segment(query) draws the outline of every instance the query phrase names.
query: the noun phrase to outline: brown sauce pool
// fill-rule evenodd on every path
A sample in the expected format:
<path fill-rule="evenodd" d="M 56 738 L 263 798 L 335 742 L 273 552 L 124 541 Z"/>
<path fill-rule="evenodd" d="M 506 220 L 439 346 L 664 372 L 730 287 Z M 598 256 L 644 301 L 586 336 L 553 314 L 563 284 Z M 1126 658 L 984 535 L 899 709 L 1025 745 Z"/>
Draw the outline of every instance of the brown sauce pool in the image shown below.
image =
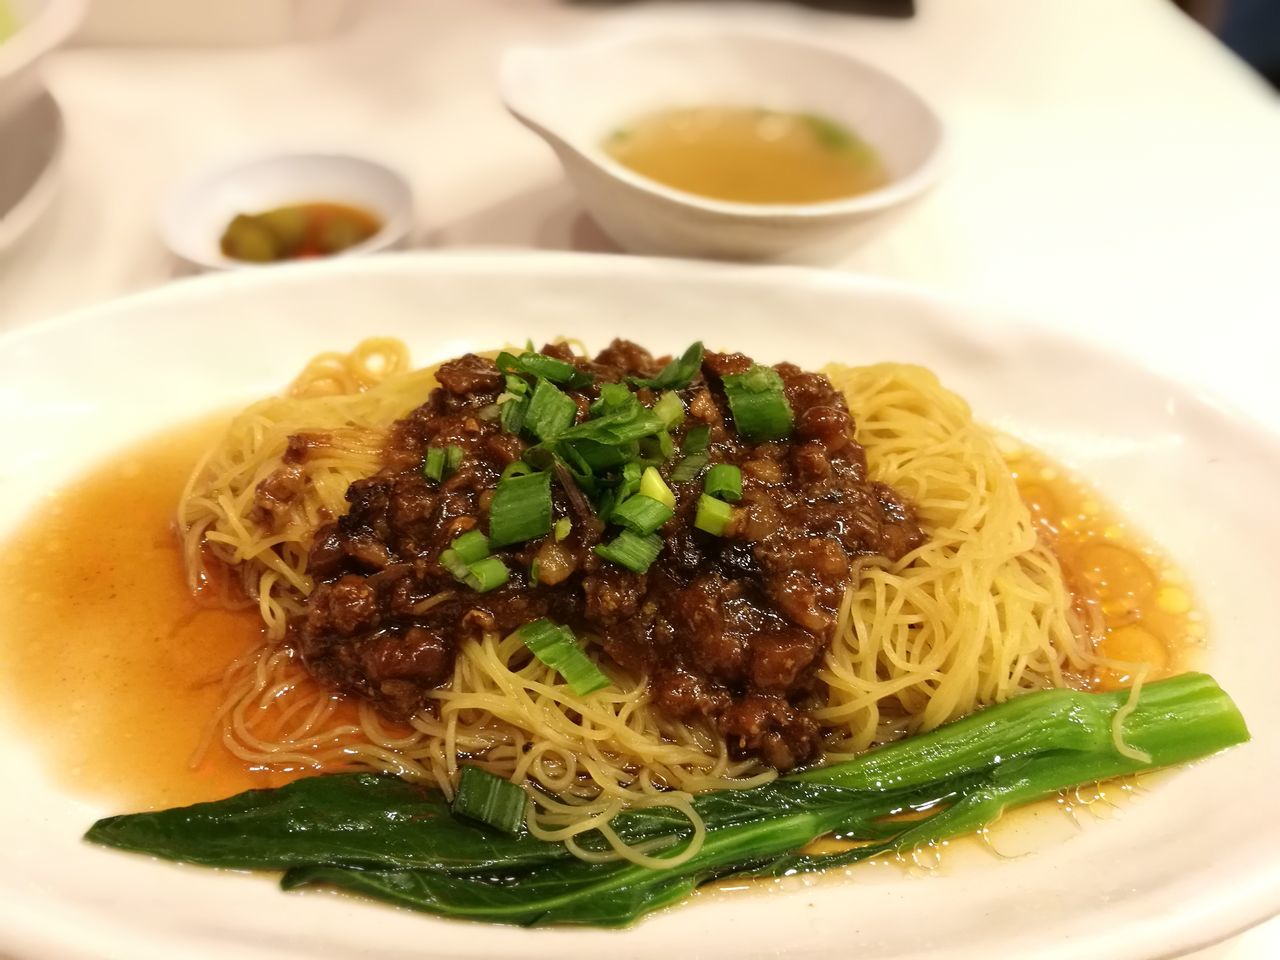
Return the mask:
<path fill-rule="evenodd" d="M 229 611 L 190 595 L 172 517 L 190 467 L 225 427 L 228 417 L 222 416 L 161 434 L 100 465 L 76 483 L 47 499 L 0 553 L 0 702 L 35 739 L 52 777 L 71 791 L 100 798 L 119 810 L 156 808 L 220 798 L 246 789 L 278 785 L 302 774 L 250 768 L 214 740 L 197 765 L 191 765 L 223 695 L 221 680 L 228 663 L 257 643 L 261 634 L 256 609 Z M 1054 541 L 1072 583 L 1082 587 L 1105 624 L 1104 656 L 1152 663 L 1147 680 L 1189 669 L 1205 628 L 1179 573 L 1102 505 L 1091 490 L 1038 456 L 1022 451 L 1010 459 L 1024 496 Z M 1101 670 L 1096 684 L 1108 688 L 1129 683 L 1129 670 Z"/>

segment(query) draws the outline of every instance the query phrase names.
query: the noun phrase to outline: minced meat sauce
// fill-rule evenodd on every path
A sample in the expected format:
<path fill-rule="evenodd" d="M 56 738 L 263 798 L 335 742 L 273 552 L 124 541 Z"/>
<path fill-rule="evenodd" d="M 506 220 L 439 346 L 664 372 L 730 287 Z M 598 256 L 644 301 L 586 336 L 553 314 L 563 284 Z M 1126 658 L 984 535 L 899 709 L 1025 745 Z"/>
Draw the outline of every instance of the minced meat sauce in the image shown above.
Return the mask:
<path fill-rule="evenodd" d="M 530 442 L 503 430 L 494 413 L 505 383 L 493 360 L 469 354 L 439 367 L 437 389 L 391 430 L 381 471 L 350 486 L 348 514 L 319 530 L 308 563 L 317 585 L 289 634 L 311 674 L 337 690 L 368 699 L 390 718 L 405 718 L 428 706 L 427 692 L 450 681 L 459 643 L 492 631 L 503 635 L 541 616 L 567 625 L 623 668 L 649 677 L 655 706 L 669 717 L 714 724 L 736 757 L 754 756 L 782 771 L 815 759 L 820 749 L 820 726 L 805 708 L 819 702 L 816 670 L 835 630 L 839 605 L 861 556 L 901 557 L 924 539 L 911 507 L 889 487 L 866 480 L 866 461 L 843 397 L 824 376 L 777 364 L 795 422 L 787 440 L 752 444 L 736 435 L 720 378 L 751 367 L 743 355 L 706 353 L 699 373 L 680 395 L 688 414 L 673 439 L 702 423 L 710 427 L 710 463 L 733 463 L 741 469 L 743 493 L 723 537 L 694 528 L 694 514 L 703 481 L 669 484 L 677 499 L 675 514 L 659 531 L 664 548 L 646 573 L 635 573 L 597 555 L 592 549 L 609 537 L 580 492 L 553 483 L 553 513 L 573 521 L 567 538 L 551 536 L 498 551 L 512 572 L 506 585 L 480 594 L 458 582 L 439 562 L 440 554 L 463 532 L 487 528 L 489 503 L 504 468 L 520 458 Z M 664 365 L 634 343 L 615 341 L 592 361 L 577 358 L 563 345 L 544 346 L 542 353 L 570 362 L 594 376 L 592 385 L 567 392 L 577 404 L 580 423 L 603 383 L 655 376 Z M 257 497 L 265 510 L 290 490 L 316 439 L 296 438 L 279 475 L 265 482 Z M 423 477 L 425 449 L 445 444 L 460 446 L 465 454 L 455 472 L 438 484 Z M 640 389 L 641 402 L 653 403 L 652 392 Z M 529 580 L 536 559 L 539 581 Z"/>

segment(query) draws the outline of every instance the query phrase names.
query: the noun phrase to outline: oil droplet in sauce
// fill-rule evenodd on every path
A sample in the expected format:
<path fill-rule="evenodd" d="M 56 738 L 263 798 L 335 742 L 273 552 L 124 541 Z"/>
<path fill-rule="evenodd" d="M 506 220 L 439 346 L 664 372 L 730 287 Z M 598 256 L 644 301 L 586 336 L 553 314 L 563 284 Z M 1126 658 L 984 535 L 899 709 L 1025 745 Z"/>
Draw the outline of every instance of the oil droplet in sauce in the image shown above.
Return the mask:
<path fill-rule="evenodd" d="M 34 730 L 53 779 L 69 788 L 130 810 L 198 802 L 284 782 L 292 775 L 253 770 L 214 743 L 199 766 L 190 763 L 223 697 L 222 676 L 231 661 L 261 641 L 256 610 L 231 611 L 196 599 L 190 593 L 172 519 L 188 471 L 230 418 L 222 417 L 159 436 L 96 469 L 37 508 L 0 555 L 0 616 L 5 642 L 0 645 L 0 701 L 26 729 Z"/>
<path fill-rule="evenodd" d="M 1095 686 L 1106 691 L 1130 685 L 1141 670 L 1147 682 L 1193 669 L 1204 638 L 1200 614 L 1181 574 L 1161 553 L 1137 535 L 1085 484 L 1040 455 L 1025 448 L 1009 455 L 1009 462 L 1023 497 L 1058 557 L 1081 614 L 1098 635 L 1097 655 L 1104 660 L 1092 678 Z"/>
<path fill-rule="evenodd" d="M 637 173 L 675 189 L 719 200 L 764 204 L 813 203 L 849 197 L 882 187 L 890 178 L 876 152 L 852 132 L 826 118 L 811 114 L 779 112 L 748 108 L 704 107 L 675 109 L 644 116 L 609 135 L 603 147 L 617 161 Z"/>

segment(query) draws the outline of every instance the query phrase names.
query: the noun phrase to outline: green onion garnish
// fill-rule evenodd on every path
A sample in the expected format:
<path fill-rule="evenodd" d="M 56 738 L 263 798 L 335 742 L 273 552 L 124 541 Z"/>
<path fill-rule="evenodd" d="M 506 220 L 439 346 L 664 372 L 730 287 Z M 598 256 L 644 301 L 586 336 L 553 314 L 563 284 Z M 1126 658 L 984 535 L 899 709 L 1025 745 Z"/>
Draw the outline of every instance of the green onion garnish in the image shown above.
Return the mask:
<path fill-rule="evenodd" d="M 457 557 L 467 564 L 471 564 L 490 555 L 491 551 L 488 537 L 481 531 L 473 529 L 459 536 L 452 541 L 450 548 Z"/>
<path fill-rule="evenodd" d="M 781 377 L 773 368 L 755 364 L 746 373 L 724 376 L 723 386 L 738 433 L 751 440 L 777 440 L 790 435 L 793 423 L 792 411 L 786 398 Z"/>
<path fill-rule="evenodd" d="M 639 405 L 638 400 L 625 383 L 606 383 L 601 385 L 599 398 L 590 405 L 590 412 L 593 417 L 599 417 L 611 413 L 626 410 Z"/>
<path fill-rule="evenodd" d="M 610 680 L 583 651 L 570 629 L 543 618 L 526 624 L 513 632 L 539 661 L 557 671 L 577 696 L 584 696 L 609 685 Z"/>
<path fill-rule="evenodd" d="M 742 477 L 740 469 L 736 465 L 722 463 L 714 466 L 709 470 L 704 481 L 705 494 L 727 501 L 736 503 L 741 500 L 742 492 Z"/>
<path fill-rule="evenodd" d="M 469 572 L 469 564 L 459 556 L 456 551 L 450 548 L 443 551 L 439 557 L 440 564 L 459 581 L 464 581 Z"/>
<path fill-rule="evenodd" d="M 638 492 L 643 495 L 652 498 L 674 510 L 676 502 L 674 494 L 654 467 L 647 467 L 641 475 Z"/>
<path fill-rule="evenodd" d="M 490 506 L 489 537 L 492 546 L 499 547 L 543 537 L 550 531 L 552 510 L 549 473 L 541 472 L 520 476 L 512 476 L 500 481 Z"/>
<path fill-rule="evenodd" d="M 509 570 L 501 559 L 493 556 L 489 556 L 471 564 L 466 575 L 462 579 L 466 585 L 477 592 L 482 593 L 490 591 L 506 583 L 509 578 Z"/>
<path fill-rule="evenodd" d="M 704 493 L 698 500 L 694 524 L 696 528 L 716 536 L 723 536 L 732 515 L 732 507 L 728 504 Z"/>
<path fill-rule="evenodd" d="M 539 380 L 531 398 L 525 415 L 524 428 L 542 440 L 552 440 L 559 436 L 572 425 L 577 412 L 577 405 L 572 399 L 547 380 Z"/>
<path fill-rule="evenodd" d="M 683 483 L 696 479 L 708 462 L 708 456 L 704 451 L 686 456 L 673 468 L 670 478 L 673 483 Z"/>
<path fill-rule="evenodd" d="M 535 469 L 529 464 L 523 460 L 517 460 L 508 465 L 503 471 L 500 479 L 505 480 L 511 477 L 525 476 L 535 472 Z"/>
<path fill-rule="evenodd" d="M 572 520 L 568 517 L 563 517 L 556 520 L 553 526 L 553 530 L 554 540 L 558 542 L 564 540 L 570 533 L 572 529 Z"/>
<path fill-rule="evenodd" d="M 449 445 L 445 451 L 446 457 L 445 466 L 446 476 L 456 472 L 464 457 L 464 451 L 460 446 L 454 445 Z"/>
<path fill-rule="evenodd" d="M 422 469 L 425 478 L 438 483 L 455 471 L 464 456 L 464 450 L 459 446 L 453 444 L 443 448 L 439 447 L 432 447 L 427 450 Z"/>
<path fill-rule="evenodd" d="M 443 476 L 446 458 L 443 448 L 432 447 L 427 450 L 422 469 L 424 477 L 435 482 L 440 482 Z"/>
<path fill-rule="evenodd" d="M 640 387 L 647 387 L 653 389 L 681 389 L 688 386 L 700 370 L 704 353 L 703 343 L 695 342 L 685 351 L 683 355 L 667 364 L 656 377 L 649 379 L 630 378 L 632 383 Z"/>
<path fill-rule="evenodd" d="M 710 425 L 700 424 L 687 429 L 681 448 L 686 455 L 702 453 L 708 448 L 710 440 Z"/>
<path fill-rule="evenodd" d="M 672 508 L 645 495 L 636 495 L 621 503 L 613 509 L 610 521 L 640 535 L 651 535 L 675 514 Z"/>
<path fill-rule="evenodd" d="M 504 351 L 494 360 L 499 370 L 505 374 L 521 374 L 576 388 L 584 387 L 593 382 L 593 376 L 578 369 L 574 364 L 531 351 L 527 351 L 517 356 Z"/>
<path fill-rule="evenodd" d="M 473 765 L 462 766 L 457 792 L 451 806 L 452 814 L 485 823 L 505 833 L 516 835 L 520 833 L 524 823 L 528 795 L 520 786 Z"/>
<path fill-rule="evenodd" d="M 637 404 L 607 412 L 595 418 L 573 425 L 559 437 L 562 442 L 589 440 L 608 445 L 620 445 L 653 435 L 664 429 L 662 421 L 648 408 Z"/>
<path fill-rule="evenodd" d="M 678 394 L 672 390 L 662 395 L 652 408 L 653 412 L 661 419 L 668 430 L 682 423 L 685 418 L 685 408 Z"/>
<path fill-rule="evenodd" d="M 530 401 L 528 397 L 512 397 L 500 405 L 500 422 L 503 430 L 509 433 L 518 434 L 523 430 Z"/>
<path fill-rule="evenodd" d="M 507 582 L 509 575 L 508 569 L 499 557 L 485 556 L 473 562 L 466 561 L 458 550 L 452 547 L 440 553 L 439 562 L 459 581 L 477 592 L 487 592 Z"/>
<path fill-rule="evenodd" d="M 609 543 L 595 547 L 595 553 L 605 559 L 638 573 L 644 573 L 654 561 L 662 549 L 663 543 L 662 538 L 654 534 L 643 536 L 624 529 L 614 540 Z"/>
<path fill-rule="evenodd" d="M 643 472 L 643 468 L 637 463 L 629 462 L 622 467 L 621 478 L 617 490 L 619 501 L 638 493 Z"/>

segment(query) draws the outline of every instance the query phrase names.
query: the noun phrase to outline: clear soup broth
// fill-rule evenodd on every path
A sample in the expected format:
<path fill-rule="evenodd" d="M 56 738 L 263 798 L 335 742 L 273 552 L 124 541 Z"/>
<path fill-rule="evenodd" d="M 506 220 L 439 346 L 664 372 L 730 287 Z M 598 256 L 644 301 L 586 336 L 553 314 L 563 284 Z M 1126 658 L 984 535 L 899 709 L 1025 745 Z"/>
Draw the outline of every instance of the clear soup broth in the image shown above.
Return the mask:
<path fill-rule="evenodd" d="M 877 153 L 852 131 L 820 115 L 735 107 L 699 107 L 674 109 L 646 115 L 608 135 L 603 147 L 614 159 L 635 172 L 670 187 L 709 198 L 746 203 L 773 204 L 813 203 L 845 198 L 876 189 L 888 183 L 888 175 Z"/>

